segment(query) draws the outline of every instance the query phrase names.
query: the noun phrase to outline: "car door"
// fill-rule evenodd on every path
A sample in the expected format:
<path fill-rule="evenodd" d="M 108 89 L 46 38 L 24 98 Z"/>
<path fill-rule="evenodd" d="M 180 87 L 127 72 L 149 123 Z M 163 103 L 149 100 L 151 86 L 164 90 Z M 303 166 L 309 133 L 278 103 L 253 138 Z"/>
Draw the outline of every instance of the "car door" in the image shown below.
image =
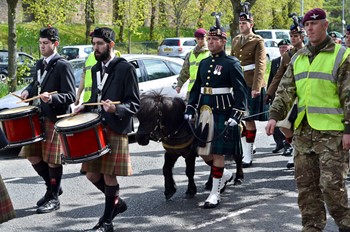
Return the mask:
<path fill-rule="evenodd" d="M 173 83 L 177 81 L 177 77 L 178 75 L 174 73 L 174 71 L 170 68 L 165 60 L 157 59 L 144 59 L 140 62 L 142 62 L 142 66 L 144 74 L 145 74 L 144 81 L 139 83 L 140 93 L 150 92 L 154 90 L 171 97 L 178 95 L 173 87 Z"/>

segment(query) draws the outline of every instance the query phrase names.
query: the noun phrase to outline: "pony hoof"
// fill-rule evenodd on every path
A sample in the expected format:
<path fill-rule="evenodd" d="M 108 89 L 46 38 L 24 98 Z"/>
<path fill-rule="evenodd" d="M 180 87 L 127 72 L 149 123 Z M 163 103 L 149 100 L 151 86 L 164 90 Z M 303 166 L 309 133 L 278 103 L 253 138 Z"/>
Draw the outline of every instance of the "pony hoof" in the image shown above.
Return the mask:
<path fill-rule="evenodd" d="M 173 195 L 174 195 L 176 191 L 174 191 L 170 192 L 164 193 L 166 200 L 170 200 Z"/>
<path fill-rule="evenodd" d="M 241 185 L 243 181 L 244 180 L 239 179 L 235 179 L 234 181 L 234 185 Z"/>

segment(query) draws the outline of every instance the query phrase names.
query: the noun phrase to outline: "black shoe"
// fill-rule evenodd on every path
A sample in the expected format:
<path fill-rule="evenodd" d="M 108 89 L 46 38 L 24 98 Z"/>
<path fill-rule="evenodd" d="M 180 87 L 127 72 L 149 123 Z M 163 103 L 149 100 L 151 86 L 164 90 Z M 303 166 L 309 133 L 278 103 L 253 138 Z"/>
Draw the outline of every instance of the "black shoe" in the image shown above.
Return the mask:
<path fill-rule="evenodd" d="M 98 222 L 93 228 L 88 230 L 83 230 L 86 232 L 114 232 L 113 225 L 110 221 L 110 223 L 104 222 Z"/>
<path fill-rule="evenodd" d="M 247 163 L 243 162 L 242 165 L 243 168 L 247 168 L 252 166 L 252 161 L 249 162 L 251 163 Z"/>
<path fill-rule="evenodd" d="M 219 201 L 215 204 L 209 202 L 205 202 L 204 204 L 204 208 L 206 209 L 210 209 L 215 208 L 219 205 L 220 202 Z"/>
<path fill-rule="evenodd" d="M 127 209 L 128 208 L 126 203 L 119 197 L 118 199 L 118 203 L 114 206 L 113 213 L 112 221 L 118 214 L 125 212 Z"/>
<path fill-rule="evenodd" d="M 35 211 L 39 214 L 44 213 L 49 213 L 53 211 L 58 210 L 60 207 L 60 203 L 58 199 L 52 199 L 48 201 L 43 205 L 41 206 Z"/>
<path fill-rule="evenodd" d="M 281 145 L 276 145 L 276 147 L 273 151 L 272 149 L 272 153 L 279 153 L 282 148 L 283 150 L 284 146 L 283 144 L 279 144 Z"/>
<path fill-rule="evenodd" d="M 51 191 L 47 190 L 44 196 L 37 201 L 36 205 L 39 207 L 43 205 L 47 202 L 53 198 Z M 59 190 L 59 197 L 63 192 L 62 188 L 61 187 Z"/>
<path fill-rule="evenodd" d="M 292 156 L 293 148 L 290 144 L 286 144 L 284 147 L 284 150 L 282 155 L 285 156 Z"/>

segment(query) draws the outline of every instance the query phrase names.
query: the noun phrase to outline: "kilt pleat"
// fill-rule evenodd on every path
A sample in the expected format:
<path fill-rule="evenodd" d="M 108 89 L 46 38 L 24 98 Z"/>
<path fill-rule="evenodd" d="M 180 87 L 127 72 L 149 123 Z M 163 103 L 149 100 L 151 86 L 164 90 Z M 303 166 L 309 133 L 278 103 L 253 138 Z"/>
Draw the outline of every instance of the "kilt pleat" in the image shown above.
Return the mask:
<path fill-rule="evenodd" d="M 251 121 L 255 120 L 260 121 L 267 121 L 269 116 L 268 112 L 265 111 L 268 111 L 269 110 L 269 106 L 265 104 L 264 100 L 266 93 L 265 88 L 261 88 L 260 95 L 259 97 L 253 98 L 252 99 L 251 94 L 248 94 L 248 103 L 249 115 L 253 115 L 264 112 L 266 113 L 255 116 L 250 118 L 246 121 Z M 251 89 L 252 88 L 248 87 L 247 88 L 248 93 L 251 93 Z"/>
<path fill-rule="evenodd" d="M 44 136 L 44 140 L 38 142 L 23 146 L 19 156 L 22 156 L 26 158 L 31 157 L 38 156 L 42 157 L 43 161 L 44 161 L 51 164 L 62 164 L 62 157 L 61 155 L 63 151 L 60 141 L 59 136 L 55 130 L 54 129 L 54 123 L 50 121 L 47 119 L 45 119 L 44 124 L 45 131 Z"/>
<path fill-rule="evenodd" d="M 104 155 L 92 160 L 82 163 L 82 170 L 88 172 L 99 173 L 109 175 L 124 176 L 128 176 L 132 174 L 131 162 L 130 158 L 129 149 L 128 135 L 123 135 L 117 134 L 110 129 L 111 128 L 106 128 L 106 138 L 109 143 L 111 151 Z"/>
<path fill-rule="evenodd" d="M 0 174 L 0 224 L 7 221 L 12 219 L 16 217 L 15 211 L 14 209 L 10 198 L 5 185 L 1 176 Z"/>

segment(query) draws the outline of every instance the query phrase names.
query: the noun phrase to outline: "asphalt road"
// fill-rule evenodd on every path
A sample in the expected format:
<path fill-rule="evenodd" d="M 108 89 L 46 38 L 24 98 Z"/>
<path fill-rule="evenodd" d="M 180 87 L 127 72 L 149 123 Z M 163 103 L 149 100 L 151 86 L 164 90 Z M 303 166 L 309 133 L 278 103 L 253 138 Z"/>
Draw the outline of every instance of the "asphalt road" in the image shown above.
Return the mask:
<path fill-rule="evenodd" d="M 270 153 L 274 147 L 273 137 L 267 137 L 263 130 L 265 123 L 259 123 L 259 132 L 257 138 L 257 152 L 254 158 L 253 167 L 245 169 L 245 178 L 243 184 L 239 186 L 228 185 L 223 195 L 221 204 L 216 209 L 203 209 L 203 204 L 209 193 L 204 190 L 203 186 L 207 179 L 209 169 L 201 159 L 197 158 L 195 179 L 198 189 L 198 193 L 194 199 L 188 200 L 184 199 L 187 181 L 185 174 L 185 164 L 183 159 L 179 159 L 174 169 L 174 175 L 178 190 L 171 201 L 165 201 L 164 194 L 162 169 L 163 159 L 163 149 L 161 145 L 153 142 L 144 148 L 134 143 L 130 144 L 132 163 L 134 172 L 132 176 L 119 178 L 121 188 L 120 193 L 129 206 L 128 210 L 115 218 L 113 222 L 115 231 L 127 232 L 146 231 L 195 231 L 212 232 L 216 231 L 263 232 L 301 231 L 301 219 L 297 204 L 297 193 L 293 176 L 295 171 L 286 169 L 287 158 L 280 155 Z M 35 214 L 35 202 L 43 195 L 45 190 L 43 181 L 37 175 L 27 160 L 17 157 L 9 152 L 0 152 L 0 172 L 5 182 L 16 211 L 17 218 L 0 225 L 0 231 L 8 232 L 29 231 L 80 231 L 93 227 L 103 213 L 104 197 L 85 177 L 79 173 L 80 164 L 65 164 L 62 185 L 64 192 L 60 198 L 61 204 L 61 209 L 49 214 Z M 338 231 L 333 220 L 329 215 L 325 232 Z M 226 164 L 230 170 L 235 171 L 235 164 Z"/>

